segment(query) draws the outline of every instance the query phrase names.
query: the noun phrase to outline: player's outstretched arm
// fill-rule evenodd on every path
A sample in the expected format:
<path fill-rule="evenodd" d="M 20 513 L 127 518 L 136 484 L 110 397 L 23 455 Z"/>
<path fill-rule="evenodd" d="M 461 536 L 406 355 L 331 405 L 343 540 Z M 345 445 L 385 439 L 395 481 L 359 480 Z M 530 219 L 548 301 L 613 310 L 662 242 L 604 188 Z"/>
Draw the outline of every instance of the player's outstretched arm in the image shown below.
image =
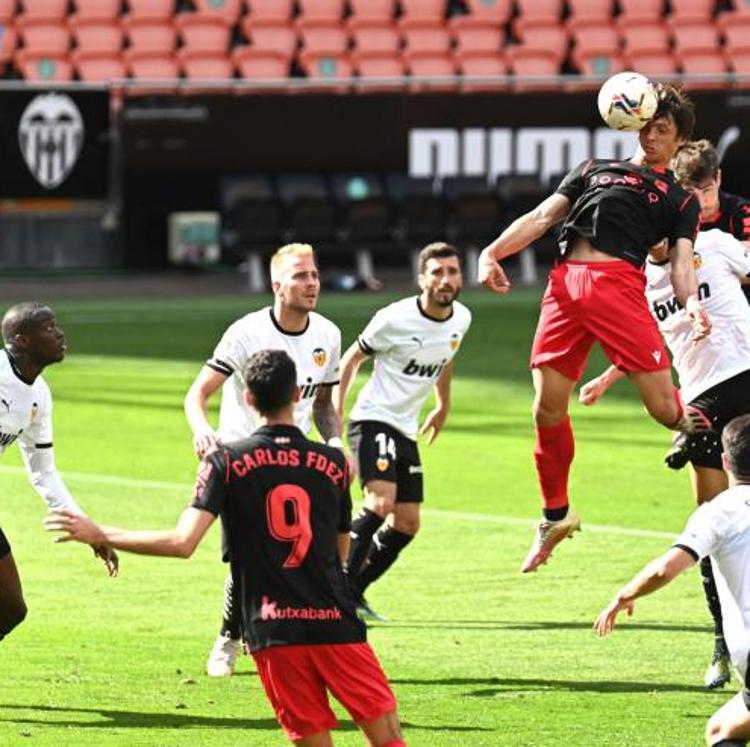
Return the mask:
<path fill-rule="evenodd" d="M 217 433 L 208 421 L 208 400 L 226 382 L 227 376 L 205 365 L 200 371 L 187 393 L 184 400 L 184 411 L 193 434 L 193 443 L 195 452 L 198 457 L 202 457 L 218 440 Z"/>
<path fill-rule="evenodd" d="M 551 227 L 563 219 L 570 210 L 570 200 L 561 194 L 555 193 L 544 200 L 533 210 L 519 217 L 504 230 L 501 235 L 485 248 L 480 255 L 478 281 L 491 291 L 503 294 L 510 290 L 511 284 L 499 263 L 504 258 L 520 252 L 546 233 Z"/>
<path fill-rule="evenodd" d="M 343 427 L 346 399 L 354 379 L 362 363 L 370 356 L 361 349 L 358 342 L 355 341 L 346 351 L 341 359 L 340 366 L 340 377 L 339 384 L 334 388 L 333 397 L 334 407 L 339 424 L 340 433 Z"/>
<path fill-rule="evenodd" d="M 447 418 L 450 409 L 451 397 L 451 386 L 453 370 L 453 361 L 450 361 L 442 370 L 435 385 L 436 405 L 434 409 L 429 412 L 420 430 L 420 434 L 428 434 L 427 444 L 431 445 L 435 440 L 441 431 Z"/>
<path fill-rule="evenodd" d="M 579 391 L 579 402 L 586 406 L 590 406 L 596 403 L 612 385 L 625 376 L 626 374 L 615 366 L 611 366 L 600 375 L 582 385 Z"/>
<path fill-rule="evenodd" d="M 681 548 L 673 547 L 660 557 L 651 562 L 624 587 L 617 594 L 610 603 L 599 615 L 593 626 L 598 636 L 605 636 L 612 632 L 615 626 L 618 614 L 624 610 L 631 616 L 633 612 L 635 599 L 650 594 L 668 584 L 679 574 L 696 564 L 693 556 Z"/>
<path fill-rule="evenodd" d="M 61 532 L 60 536 L 56 537 L 55 542 L 75 541 L 95 545 L 107 545 L 132 553 L 148 555 L 189 558 L 215 519 L 214 515 L 205 510 L 189 507 L 183 511 L 175 528 L 171 530 L 131 530 L 109 526 L 101 526 L 88 517 L 65 510 L 53 511 L 45 517 L 44 524 L 47 531 Z"/>
<path fill-rule="evenodd" d="M 670 254 L 671 268 L 671 281 L 677 301 L 684 306 L 693 327 L 693 341 L 697 342 L 711 333 L 711 323 L 707 313 L 703 308 L 698 298 L 698 285 L 693 262 L 693 243 L 686 239 L 678 239 Z"/>

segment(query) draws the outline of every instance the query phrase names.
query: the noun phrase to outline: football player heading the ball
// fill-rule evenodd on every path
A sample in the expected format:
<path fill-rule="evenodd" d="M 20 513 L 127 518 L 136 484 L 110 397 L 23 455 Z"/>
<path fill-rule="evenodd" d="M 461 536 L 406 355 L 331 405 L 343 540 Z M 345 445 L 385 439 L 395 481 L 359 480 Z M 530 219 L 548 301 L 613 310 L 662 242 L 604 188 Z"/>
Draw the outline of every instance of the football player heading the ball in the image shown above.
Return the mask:
<path fill-rule="evenodd" d="M 649 414 L 669 429 L 687 432 L 709 428 L 710 422 L 698 411 L 685 407 L 671 381 L 670 362 L 660 333 L 645 300 L 643 267 L 649 248 L 666 238 L 671 262 L 670 278 L 678 301 L 687 309 L 696 343 L 710 333 L 710 322 L 699 301 L 691 254 L 700 218 L 697 198 L 677 185 L 667 166 L 679 148 L 690 139 L 695 121 L 693 103 L 675 86 L 661 85 L 656 113 L 638 133 L 639 146 L 631 160 L 587 159 L 566 175 L 556 192 L 514 222 L 480 254 L 479 281 L 491 290 L 502 294 L 510 291 L 510 283 L 499 261 L 524 249 L 562 220 L 559 242 L 562 258 L 550 273 L 530 358 L 535 394 L 533 411 L 536 429 L 534 454 L 543 503 L 543 517 L 521 571 L 530 572 L 546 561 L 557 544 L 580 528 L 580 518 L 569 508 L 568 477 L 574 454 L 574 438 L 568 413 L 569 399 L 584 370 L 589 352 L 597 340 L 613 365 L 625 371 L 635 385 Z"/>

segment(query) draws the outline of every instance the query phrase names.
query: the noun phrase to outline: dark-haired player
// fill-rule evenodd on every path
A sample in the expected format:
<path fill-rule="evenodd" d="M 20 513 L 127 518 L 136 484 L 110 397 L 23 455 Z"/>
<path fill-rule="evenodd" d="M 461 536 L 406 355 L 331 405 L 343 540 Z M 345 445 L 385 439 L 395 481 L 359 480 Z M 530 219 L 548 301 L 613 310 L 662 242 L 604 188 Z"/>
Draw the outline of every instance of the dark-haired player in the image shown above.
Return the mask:
<path fill-rule="evenodd" d="M 347 553 L 350 522 L 349 471 L 341 450 L 309 441 L 295 424 L 294 405 L 299 397 L 295 364 L 284 351 L 266 350 L 251 356 L 245 371 L 246 402 L 260 414 L 261 426 L 253 435 L 229 444 L 217 444 L 201 460 L 191 506 L 185 509 L 174 530 L 140 531 L 98 526 L 92 521 L 67 511 L 52 514 L 46 521 L 48 529 L 66 532 L 59 540 L 104 541 L 124 550 L 143 554 L 189 557 L 218 515 L 225 529 L 232 576 L 241 593 L 242 635 L 256 662 L 257 670 L 278 720 L 290 740 L 301 747 L 329 747 L 336 719 L 328 703 L 328 690 L 341 702 L 364 732 L 370 747 L 404 747 L 396 711 L 396 702 L 383 671 L 367 641 L 365 628 L 357 616 L 340 563 Z"/>
<path fill-rule="evenodd" d="M 689 519 L 684 531 L 667 552 L 650 563 L 618 592 L 594 623 L 595 630 L 601 637 L 611 633 L 615 626 L 618 614 L 623 610 L 632 616 L 635 600 L 658 590 L 703 558 L 710 557 L 713 562 L 725 621 L 726 638 L 732 661 L 743 679 L 743 689 L 711 716 L 705 728 L 706 744 L 712 747 L 743 747 L 750 738 L 750 673 L 748 663 L 750 648 L 750 414 L 734 418 L 725 428 L 722 437 L 725 466 L 729 473 L 729 489 L 699 507 Z"/>
<path fill-rule="evenodd" d="M 65 335 L 56 322 L 54 312 L 47 306 L 33 301 L 11 306 L 2 317 L 1 329 L 5 347 L 0 353 L 0 454 L 17 439 L 32 486 L 52 510 L 62 508 L 75 513 L 83 513 L 67 489 L 56 467 L 53 450 L 51 393 L 41 374 L 46 367 L 63 360 L 66 350 Z M 20 579 L 9 542 L 0 528 L 0 641 L 25 619 L 27 612 Z M 110 575 L 117 574 L 117 556 L 102 543 L 92 543 L 95 553 L 104 560 Z"/>
<path fill-rule="evenodd" d="M 479 280 L 491 290 L 504 294 L 511 287 L 499 261 L 526 248 L 555 224 L 564 220 L 559 240 L 563 256 L 550 274 L 530 359 L 535 390 L 534 417 L 536 428 L 535 459 L 543 502 L 543 516 L 521 571 L 529 572 L 546 562 L 556 545 L 581 527 L 579 517 L 569 508 L 568 477 L 574 454 L 574 437 L 568 412 L 570 396 L 582 374 L 592 346 L 597 340 L 612 363 L 629 375 L 650 415 L 671 430 L 690 431 L 709 428 L 710 423 L 699 412 L 686 409 L 671 381 L 670 362 L 661 337 L 644 298 L 643 267 L 649 248 L 666 238 L 670 249 L 671 279 L 677 300 L 687 309 L 696 342 L 710 333 L 710 323 L 698 299 L 692 260 L 693 241 L 698 230 L 699 206 L 695 197 L 678 186 L 668 166 L 679 147 L 689 141 L 694 125 L 693 105 L 676 87 L 663 85 L 656 114 L 639 133 L 639 147 L 631 161 L 585 160 L 567 175 L 555 193 L 513 223 L 481 253 Z"/>
<path fill-rule="evenodd" d="M 353 521 L 347 573 L 363 614 L 378 618 L 364 600 L 364 591 L 388 569 L 419 530 L 423 488 L 422 469 L 417 443 L 418 432 L 427 433 L 431 444 L 442 429 L 449 411 L 453 359 L 471 323 L 471 312 L 457 300 L 462 286 L 462 273 L 458 250 L 439 241 L 424 247 L 419 256 L 419 296 L 410 296 L 379 310 L 341 360 L 341 382 L 335 398 L 337 411 L 342 419 L 347 393 L 360 366 L 368 358 L 374 358 L 373 374 L 360 392 L 351 413 L 348 433 L 349 443 L 356 458 L 364 495 L 364 505 Z M 436 406 L 427 416 L 420 431 L 418 416 L 432 388 L 436 392 Z"/>

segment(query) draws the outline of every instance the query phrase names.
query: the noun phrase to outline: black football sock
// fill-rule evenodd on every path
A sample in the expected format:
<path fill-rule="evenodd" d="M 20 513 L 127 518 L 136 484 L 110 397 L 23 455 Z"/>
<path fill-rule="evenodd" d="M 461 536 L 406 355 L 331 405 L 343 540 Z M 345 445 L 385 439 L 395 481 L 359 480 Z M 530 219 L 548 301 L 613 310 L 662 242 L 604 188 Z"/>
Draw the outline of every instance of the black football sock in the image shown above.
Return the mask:
<path fill-rule="evenodd" d="M 369 551 L 374 534 L 382 524 L 385 519 L 364 506 L 353 519 L 350 533 L 351 541 L 347 562 L 347 569 L 350 579 L 354 579 L 364 563 Z"/>
<path fill-rule="evenodd" d="M 356 586 L 362 593 L 372 583 L 383 575 L 396 560 L 399 554 L 415 537 L 398 531 L 387 525 L 381 529 L 373 538 L 369 553 L 363 566 L 355 581 Z"/>
<path fill-rule="evenodd" d="M 220 632 L 220 635 L 237 640 L 241 638 L 241 611 L 240 606 L 239 593 L 235 586 L 231 575 L 229 575 L 225 581 L 224 590 L 224 604 L 222 624 Z"/>
<path fill-rule="evenodd" d="M 714 624 L 715 646 L 714 651 L 715 655 L 728 656 L 728 652 L 723 633 L 723 623 L 721 606 L 714 578 L 710 557 L 706 557 L 701 560 L 700 566 L 704 592 L 705 596 Z"/>
<path fill-rule="evenodd" d="M 730 740 L 726 739 L 718 742 L 713 743 L 712 747 L 746 747 L 747 742 L 743 740 Z"/>
<path fill-rule="evenodd" d="M 566 506 L 559 508 L 552 509 L 544 508 L 543 511 L 544 518 L 549 521 L 560 521 L 566 517 L 570 506 Z"/>

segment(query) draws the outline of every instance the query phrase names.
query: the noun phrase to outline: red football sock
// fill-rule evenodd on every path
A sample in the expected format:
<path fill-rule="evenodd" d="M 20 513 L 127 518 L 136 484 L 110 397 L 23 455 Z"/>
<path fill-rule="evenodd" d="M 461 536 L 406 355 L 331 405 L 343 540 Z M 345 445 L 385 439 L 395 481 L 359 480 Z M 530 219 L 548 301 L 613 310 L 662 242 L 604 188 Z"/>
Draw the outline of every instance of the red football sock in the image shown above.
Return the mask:
<path fill-rule="evenodd" d="M 534 454 L 543 502 L 546 509 L 557 509 L 566 507 L 568 503 L 568 479 L 570 467 L 574 457 L 575 447 L 570 417 L 566 416 L 559 424 L 547 427 L 537 426 Z"/>

